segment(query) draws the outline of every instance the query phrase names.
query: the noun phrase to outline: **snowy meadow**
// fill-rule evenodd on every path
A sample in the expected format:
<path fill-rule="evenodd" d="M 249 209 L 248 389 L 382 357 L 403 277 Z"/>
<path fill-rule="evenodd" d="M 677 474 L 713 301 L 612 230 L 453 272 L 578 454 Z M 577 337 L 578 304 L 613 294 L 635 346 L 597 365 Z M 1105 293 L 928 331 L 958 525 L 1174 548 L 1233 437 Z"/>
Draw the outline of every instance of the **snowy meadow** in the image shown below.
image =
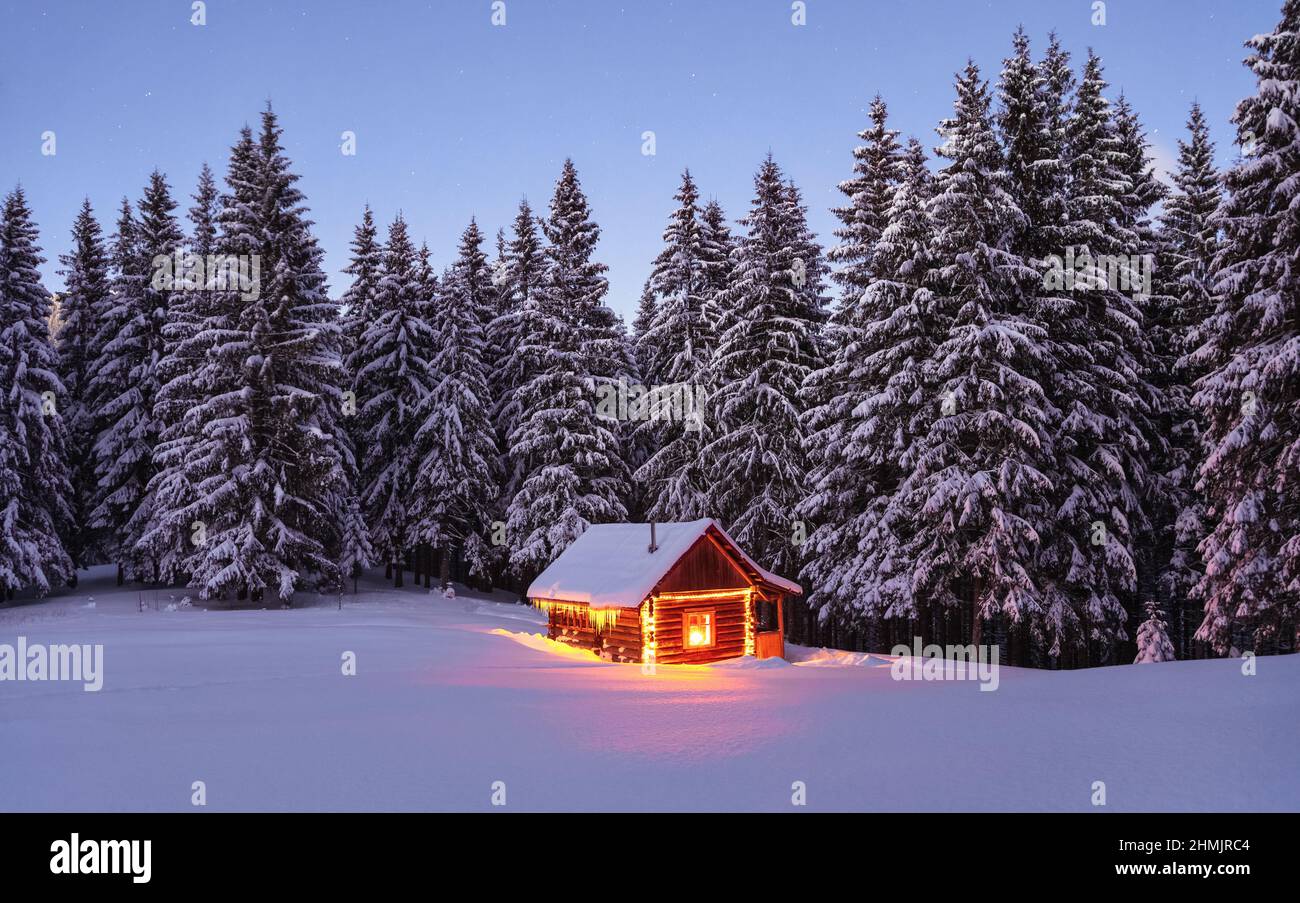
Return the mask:
<path fill-rule="evenodd" d="M 0 755 L 22 779 L 0 782 L 0 809 L 8 811 L 192 811 L 198 783 L 209 811 L 494 811 L 494 803 L 513 811 L 1096 811 L 1094 782 L 1104 782 L 1105 811 L 1294 811 L 1300 808 L 1293 753 L 1300 740 L 1300 657 L 1263 658 L 1254 676 L 1244 676 L 1239 662 L 1217 660 L 1053 672 L 1004 666 L 994 693 L 971 681 L 914 682 L 891 679 L 890 657 L 794 647 L 790 659 L 705 666 L 661 666 L 649 677 L 636 665 L 607 663 L 547 640 L 537 611 L 486 596 L 391 589 L 375 571 L 362 578 L 359 596 L 309 598 L 296 610 L 166 609 L 184 594 L 145 595 L 115 588 L 111 569 L 100 568 L 74 593 L 0 612 L 0 642 L 90 643 L 104 646 L 103 688 L 89 693 L 73 682 L 5 684 L 0 717 Z M 352 653 L 355 674 L 345 674 L 345 653 Z"/>

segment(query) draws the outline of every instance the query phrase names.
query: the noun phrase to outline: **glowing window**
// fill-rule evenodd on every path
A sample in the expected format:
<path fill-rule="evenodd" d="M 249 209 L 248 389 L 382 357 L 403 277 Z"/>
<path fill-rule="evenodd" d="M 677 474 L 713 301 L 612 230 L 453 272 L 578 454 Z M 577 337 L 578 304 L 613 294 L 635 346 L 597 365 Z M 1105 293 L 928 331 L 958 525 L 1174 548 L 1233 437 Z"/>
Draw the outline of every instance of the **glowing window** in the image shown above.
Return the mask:
<path fill-rule="evenodd" d="M 714 644 L 714 610 L 709 610 L 685 612 L 683 616 L 683 645 L 687 648 L 700 648 L 709 647 Z"/>

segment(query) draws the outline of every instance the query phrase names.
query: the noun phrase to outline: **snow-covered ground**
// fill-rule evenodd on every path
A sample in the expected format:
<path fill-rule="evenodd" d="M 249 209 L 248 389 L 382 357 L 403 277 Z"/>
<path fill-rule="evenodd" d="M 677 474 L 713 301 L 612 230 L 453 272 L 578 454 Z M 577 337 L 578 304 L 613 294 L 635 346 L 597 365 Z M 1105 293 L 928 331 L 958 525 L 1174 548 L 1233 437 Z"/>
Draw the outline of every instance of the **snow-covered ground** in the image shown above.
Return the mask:
<path fill-rule="evenodd" d="M 512 604 L 389 588 L 373 577 L 343 602 L 304 594 L 293 611 L 164 610 L 177 591 L 145 592 L 148 610 L 141 614 L 136 589 L 117 590 L 103 568 L 76 589 L 45 601 L 0 609 L 0 644 L 103 643 L 103 689 L 86 693 L 80 683 L 0 681 L 0 810 L 183 810 L 191 808 L 192 784 L 202 780 L 211 810 L 490 810 L 493 783 L 504 782 L 507 810 L 790 810 L 793 783 L 804 782 L 809 810 L 1091 810 L 1095 781 L 1104 781 L 1108 810 L 1300 810 L 1300 656 L 1259 659 L 1255 676 L 1244 676 L 1238 661 L 1204 661 L 1052 673 L 1003 668 L 996 692 L 982 692 L 977 681 L 898 682 L 882 657 L 794 650 L 799 663 L 741 661 L 712 666 L 660 667 L 653 677 L 634 665 L 607 664 L 544 640 L 539 613 Z M 343 653 L 356 653 L 356 676 L 343 675 Z"/>

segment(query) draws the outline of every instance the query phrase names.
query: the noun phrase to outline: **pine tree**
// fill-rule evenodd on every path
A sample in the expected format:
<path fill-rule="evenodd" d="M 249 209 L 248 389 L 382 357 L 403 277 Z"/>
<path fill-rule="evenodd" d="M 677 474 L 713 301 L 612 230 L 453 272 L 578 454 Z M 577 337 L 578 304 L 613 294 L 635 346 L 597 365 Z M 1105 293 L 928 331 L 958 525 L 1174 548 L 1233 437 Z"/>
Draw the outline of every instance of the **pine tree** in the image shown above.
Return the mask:
<path fill-rule="evenodd" d="M 98 401 L 97 415 L 102 425 L 94 446 L 95 465 L 101 494 L 91 522 L 113 532 L 119 569 L 134 574 L 137 579 L 157 579 L 156 562 L 137 544 L 149 527 L 152 511 L 147 488 L 158 470 L 153 458 L 161 427 L 153 409 L 162 381 L 157 365 L 167 350 L 162 326 L 167 322 L 174 278 L 173 263 L 184 238 L 173 212 L 177 208 L 163 174 L 155 169 L 143 195 L 133 227 L 131 252 L 135 260 L 121 263 L 122 281 L 114 332 L 104 341 L 91 389 Z"/>
<path fill-rule="evenodd" d="M 882 232 L 870 251 L 874 279 L 860 297 L 845 302 L 834 315 L 834 337 L 826 366 L 808 375 L 801 393 L 810 407 L 804 417 L 809 464 L 808 492 L 797 513 L 813 526 L 802 550 L 807 558 L 804 573 L 809 605 L 824 620 L 866 629 L 868 648 L 876 648 L 881 618 L 914 618 L 917 614 L 911 592 L 912 571 L 907 556 L 910 513 L 896 520 L 902 504 L 898 486 L 916 464 L 917 424 L 925 419 L 926 366 L 936 345 L 928 324 L 932 295 L 926 284 L 930 230 L 926 210 L 928 170 L 912 157 L 905 178 L 893 189 Z"/>
<path fill-rule="evenodd" d="M 178 290 L 170 296 L 166 322 L 162 325 L 163 353 L 157 367 L 159 385 L 153 409 L 159 432 L 153 455 L 155 470 L 137 515 L 141 522 L 135 551 L 155 563 L 158 579 L 169 582 L 188 578 L 187 563 L 194 550 L 193 522 L 187 518 L 197 501 L 197 492 L 189 479 L 188 459 L 199 440 L 199 425 L 188 413 L 204 399 L 193 377 L 202 366 L 209 344 L 202 331 L 212 305 L 221 263 L 216 256 L 219 191 L 209 166 L 203 165 L 193 207 L 188 211 L 193 230 L 185 260 L 199 269 L 189 275 L 175 274 Z"/>
<path fill-rule="evenodd" d="M 1064 223 L 1067 217 L 1066 184 L 1070 180 L 1066 168 L 1066 135 L 1074 105 L 1075 77 L 1070 65 L 1070 53 L 1061 47 L 1061 40 L 1053 30 L 1048 35 L 1048 49 L 1039 65 L 1039 72 L 1043 78 L 1043 94 L 1044 150 L 1048 153 L 1037 161 L 1040 178 L 1041 206 L 1038 211 L 1043 229 L 1050 229 L 1054 223 Z M 1059 248 L 1065 241 L 1065 235 L 1057 231 L 1044 236 L 1044 242 L 1050 248 Z"/>
<path fill-rule="evenodd" d="M 130 369 L 119 355 L 105 353 L 110 342 L 114 342 L 138 306 L 138 298 L 150 276 L 149 269 L 143 268 L 136 249 L 138 226 L 133 205 L 128 198 L 123 197 L 110 246 L 110 291 L 94 312 L 95 325 L 89 381 L 86 390 L 87 405 L 93 416 L 93 438 L 90 453 L 90 466 L 94 472 L 93 504 L 86 526 L 99 547 L 101 557 L 118 559 L 117 582 L 121 586 L 125 578 L 125 569 L 121 562 L 121 525 L 130 512 L 106 512 L 103 507 L 107 492 L 101 484 L 100 462 L 96 447 L 100 436 L 115 423 L 108 413 L 110 403 L 131 391 Z"/>
<path fill-rule="evenodd" d="M 1132 537 L 1143 513 L 1146 441 L 1140 419 L 1146 415 L 1147 400 L 1133 350 L 1140 339 L 1141 314 L 1134 299 L 1120 290 L 1133 275 L 1126 262 L 1137 246 L 1136 233 L 1125 224 L 1125 197 L 1132 187 L 1124 168 L 1128 165 L 1106 98 L 1100 60 L 1090 53 L 1066 125 L 1064 158 L 1070 178 L 1062 236 L 1074 258 L 1068 272 L 1059 265 L 1046 273 L 1039 307 L 1055 352 L 1051 399 L 1060 419 L 1052 426 L 1056 441 L 1054 524 L 1042 558 L 1047 592 L 1042 640 L 1055 658 L 1072 649 L 1087 663 L 1112 660 L 1117 644 L 1128 638 L 1126 601 L 1137 588 Z"/>
<path fill-rule="evenodd" d="M 1131 379 L 1143 402 L 1130 412 L 1145 444 L 1141 482 L 1135 485 L 1141 492 L 1140 504 L 1129 524 L 1134 534 L 1137 593 L 1130 605 L 1130 625 L 1136 628 L 1139 619 L 1153 606 L 1171 612 L 1160 588 L 1160 578 L 1169 557 L 1168 543 L 1173 525 L 1176 501 L 1163 474 L 1172 453 L 1169 442 L 1171 401 L 1167 398 L 1174 362 L 1164 353 L 1158 354 L 1154 343 L 1165 302 L 1155 291 L 1155 272 L 1162 248 L 1150 210 L 1165 199 L 1168 191 L 1156 176 L 1145 131 L 1135 110 L 1121 93 L 1114 107 L 1113 120 L 1119 151 L 1119 168 L 1124 177 L 1120 223 L 1128 235 L 1127 259 L 1132 272 L 1130 286 L 1141 321 L 1125 333 L 1128 352 L 1137 366 Z"/>
<path fill-rule="evenodd" d="M 536 375 L 537 357 L 532 350 L 526 350 L 525 339 L 540 327 L 536 320 L 540 315 L 539 291 L 546 265 L 546 260 L 536 218 L 526 199 L 521 201 L 512 228 L 512 236 L 506 247 L 503 270 L 499 278 L 500 311 L 487 328 L 487 341 L 497 362 L 493 383 L 492 415 L 501 452 L 499 501 L 504 507 L 514 496 L 523 480 L 526 463 L 511 454 L 510 437 L 518 427 L 523 413 L 521 391 Z"/>
<path fill-rule="evenodd" d="M 1056 35 L 1051 33 L 1044 58 L 1036 64 L 1031 57 L 1029 40 L 1023 29 L 1017 29 L 1012 42 L 1012 54 L 1004 60 L 998 87 L 997 128 L 1004 149 L 1010 197 L 1021 212 L 1007 248 L 1029 265 L 1044 268 L 1061 259 L 1069 242 L 1067 231 L 1068 181 L 1066 141 L 1074 83 L 1069 54 L 1062 49 Z M 1037 524 L 1041 563 L 1034 575 L 1041 605 L 1014 624 L 1008 636 L 1010 662 L 1043 664 L 1043 651 L 1061 652 L 1062 636 L 1077 636 L 1076 600 L 1060 585 L 1061 550 L 1073 544 L 1075 524 L 1059 524 L 1054 514 Z M 1057 353 L 1055 324 L 1070 311 L 1071 302 L 1047 275 L 1022 287 L 1021 315 L 1034 326 L 1047 329 L 1046 343 L 1053 354 Z M 1057 435 L 1062 417 L 1060 405 L 1068 404 L 1052 371 L 1040 382 L 1047 399 L 1046 413 L 1050 435 Z M 1058 489 L 1065 482 L 1054 467 L 1047 474 Z M 1066 531 L 1062 538 L 1055 535 L 1058 529 Z M 1068 457 L 1063 446 L 1057 452 Z"/>
<path fill-rule="evenodd" d="M 981 645 L 985 622 L 1000 617 L 1016 623 L 1040 613 L 1043 598 L 1035 579 L 1040 530 L 1047 514 L 1051 488 L 1051 441 L 1043 382 L 1053 366 L 1044 331 L 1029 315 L 1025 298 L 1038 276 L 1010 247 L 1008 239 L 1022 227 L 1024 217 L 1010 193 L 1011 179 L 990 122 L 988 90 L 973 62 L 956 79 L 955 113 L 940 129 L 946 140 L 938 153 L 950 163 L 938 174 L 928 210 L 934 231 L 927 253 L 934 261 L 932 317 L 942 331 L 927 372 L 928 416 L 916 432 L 923 437 L 914 456 L 916 464 L 900 488 L 905 504 L 915 512 L 911 525 L 916 534 L 908 552 L 914 568 L 913 589 L 921 598 L 920 615 L 964 607 L 970 612 L 971 642 Z"/>
<path fill-rule="evenodd" d="M 366 445 L 359 408 L 367 389 L 356 376 L 367 360 L 367 354 L 361 343 L 376 314 L 374 304 L 383 270 L 384 249 L 379 240 L 372 209 L 365 205 L 361 222 L 354 230 L 349 265 L 342 270 L 354 279 L 340 300 L 341 351 L 345 367 L 347 392 L 343 408 L 344 420 L 342 456 L 348 490 L 342 504 L 340 575 L 353 578 L 354 588 L 362 570 L 375 562 L 377 556 L 372 544 L 360 495 L 365 490 L 361 471 L 363 451 Z"/>
<path fill-rule="evenodd" d="M 601 230 L 591 216 L 590 206 L 571 160 L 566 159 L 551 202 L 549 217 L 540 223 L 547 241 L 546 267 L 540 288 L 550 304 L 559 304 L 566 311 L 576 330 L 585 360 L 582 371 L 598 382 L 611 382 L 631 375 L 631 363 L 621 327 L 614 312 L 603 303 L 608 288 L 607 265 L 592 259 Z"/>
<path fill-rule="evenodd" d="M 1149 316 L 1155 372 L 1164 375 L 1160 430 L 1168 437 L 1167 456 L 1155 465 L 1169 505 L 1159 523 L 1162 530 L 1159 584 L 1164 608 L 1172 614 L 1176 650 L 1188 658 L 1192 634 L 1200 624 L 1201 613 L 1193 608 L 1193 592 L 1203 572 L 1196 547 L 1205 532 L 1205 500 L 1196 487 L 1196 470 L 1204 454 L 1203 423 L 1191 402 L 1195 382 L 1205 373 L 1188 356 L 1196 349 L 1195 332 L 1214 312 L 1211 269 L 1218 250 L 1218 227 L 1214 217 L 1221 201 L 1220 179 L 1214 165 L 1214 148 L 1202 110 L 1194 102 L 1188 119 L 1189 141 L 1179 141 L 1179 162 L 1173 180 L 1177 190 L 1165 203 L 1160 229 L 1159 304 Z"/>
<path fill-rule="evenodd" d="M 493 384 L 494 377 L 501 371 L 508 356 L 508 349 L 496 344 L 497 337 L 492 330 L 499 317 L 510 308 L 508 285 L 508 243 L 505 228 L 498 228 L 495 238 L 495 256 L 490 265 L 490 315 L 485 325 L 483 336 L 484 341 L 483 360 L 485 371 L 489 376 L 490 395 L 488 405 L 489 416 L 494 412 L 501 387 Z"/>
<path fill-rule="evenodd" d="M 417 268 L 417 253 L 411 242 L 405 222 L 399 215 L 389 227 L 382 270 L 371 305 L 372 320 L 363 334 L 353 359 L 357 383 L 361 485 L 360 495 L 373 548 L 396 574 L 396 585 L 402 586 L 405 555 L 410 547 L 415 528 L 417 453 L 415 438 L 421 422 L 419 414 L 434 386 L 429 360 L 434 348 L 434 337 L 425 316 L 427 309 Z"/>
<path fill-rule="evenodd" d="M 711 200 L 703 207 L 700 218 L 701 240 L 701 252 L 706 279 L 706 287 L 703 307 L 704 331 L 706 338 L 713 343 L 706 351 L 708 358 L 712 360 L 720 333 L 718 327 L 722 316 L 721 299 L 730 282 L 734 263 L 733 257 L 737 243 L 727 223 L 724 211 L 716 200 Z"/>
<path fill-rule="evenodd" d="M 637 312 L 632 325 L 632 337 L 635 347 L 638 373 L 643 376 L 651 369 L 651 362 L 659 358 L 659 352 L 653 349 L 650 342 L 646 337 L 654 323 L 657 300 L 650 280 L 648 278 L 643 285 L 642 293 L 639 298 Z"/>
<path fill-rule="evenodd" d="M 755 194 L 749 214 L 739 222 L 748 229 L 736 252 L 730 284 L 721 297 L 718 346 L 711 370 L 712 394 L 707 413 L 714 436 L 702 453 L 711 484 L 709 511 L 721 519 L 738 542 L 767 567 L 787 571 L 797 569 L 795 506 L 802 497 L 807 468 L 799 391 L 807 375 L 822 365 L 819 331 L 825 316 L 822 289 L 825 265 L 818 248 L 810 239 L 803 207 L 770 155 L 755 175 Z"/>
<path fill-rule="evenodd" d="M 647 383 L 669 383 L 694 379 L 708 366 L 707 352 L 712 343 L 707 335 L 703 311 L 708 288 L 703 232 L 701 226 L 698 190 L 688 170 L 683 173 L 681 185 L 674 198 L 678 203 L 663 234 L 664 247 L 654 261 L 648 287 L 654 297 L 654 316 L 643 338 L 644 352 L 638 352 L 644 363 L 641 375 Z"/>
<path fill-rule="evenodd" d="M 903 175 L 901 181 L 906 181 L 912 185 L 912 190 L 923 200 L 928 200 L 933 191 L 933 176 L 927 166 L 925 150 L 920 141 L 914 137 L 909 137 L 903 157 Z"/>
<path fill-rule="evenodd" d="M 709 334 L 705 307 L 709 294 L 709 277 L 697 188 L 687 170 L 675 198 L 678 203 L 663 234 L 664 247 L 655 260 L 647 286 L 653 317 L 636 345 L 645 396 L 636 400 L 644 418 L 636 422 L 633 445 L 651 453 L 636 471 L 635 480 L 645 487 L 646 517 L 661 521 L 689 521 L 707 515 L 708 477 L 701 467 L 701 452 L 705 439 L 705 422 L 697 403 L 703 401 L 710 365 L 710 350 L 715 342 Z"/>
<path fill-rule="evenodd" d="M 566 161 L 542 229 L 548 239 L 545 268 L 535 294 L 524 302 L 515 373 L 528 375 L 513 395 L 512 407 L 519 412 L 517 424 L 509 436 L 510 458 L 520 469 L 519 488 L 509 503 L 506 529 L 514 571 L 525 578 L 540 571 L 582 533 L 589 524 L 621 521 L 627 516 L 628 476 L 616 428 L 595 413 L 599 385 L 607 386 L 632 369 L 616 320 L 602 302 L 606 289 L 605 266 L 591 259 L 599 234 L 571 161 Z"/>
<path fill-rule="evenodd" d="M 902 152 L 897 141 L 899 131 L 887 128 L 887 106 L 878 94 L 870 105 L 871 126 L 857 135 L 865 143 L 855 148 L 853 177 L 838 184 L 839 189 L 848 199 L 848 204 L 832 209 L 843 225 L 833 233 L 841 242 L 826 253 L 829 261 L 843 265 L 830 276 L 844 290 L 843 304 L 852 303 L 871 283 L 873 276 L 871 253 L 884 227 L 891 202 L 892 189 L 903 177 Z"/>
<path fill-rule="evenodd" d="M 1031 261 L 1059 253 L 1065 244 L 1062 228 L 1065 220 L 1064 113 L 1073 77 L 1067 57 L 1053 34 L 1046 57 L 1040 65 L 1033 62 L 1028 38 L 1022 27 L 1013 36 L 1013 54 L 1005 60 L 998 87 L 999 108 L 996 119 L 1005 156 L 1012 197 L 1025 216 L 1012 245 L 1016 253 Z M 1038 304 L 1051 306 L 1046 298 Z"/>
<path fill-rule="evenodd" d="M 306 575 L 315 575 L 323 587 L 337 583 L 340 543 L 338 517 L 347 491 L 338 421 L 343 409 L 343 381 L 337 310 L 326 294 L 321 252 L 311 232 L 304 201 L 280 142 L 282 130 L 269 107 L 262 115 L 259 140 L 245 127 L 232 154 L 220 219 L 222 252 L 258 266 L 259 280 L 221 294 L 205 327 L 212 345 L 197 378 L 206 400 L 191 413 L 202 423 L 202 439 L 192 455 L 191 479 L 201 500 L 195 511 L 207 537 L 191 559 L 192 582 L 206 599 L 232 593 L 258 600 L 268 587 L 286 604 Z"/>
<path fill-rule="evenodd" d="M 1197 382 L 1193 401 L 1205 419 L 1208 453 L 1197 474 L 1206 498 L 1209 533 L 1199 545 L 1206 568 L 1196 592 L 1204 604 L 1204 619 L 1195 636 L 1222 654 L 1239 641 L 1241 647 L 1293 649 L 1300 643 L 1300 493 L 1300 318 L 1294 261 L 1299 244 L 1293 216 L 1299 181 L 1300 63 L 1295 52 L 1295 35 L 1300 29 L 1300 0 L 1286 0 L 1276 30 L 1250 39 L 1246 64 L 1258 80 L 1256 92 L 1239 103 L 1233 116 L 1243 156 L 1223 177 L 1227 195 L 1218 218 L 1223 244 L 1215 263 L 1216 308 L 1199 330 L 1200 343 L 1189 362 L 1208 371 Z"/>
<path fill-rule="evenodd" d="M 361 223 L 355 228 L 349 265 L 342 270 L 354 279 L 341 298 L 344 343 L 343 347 L 350 369 L 354 371 L 350 357 L 357 352 L 363 334 L 373 319 L 373 302 L 382 273 L 383 249 L 378 240 L 372 210 L 366 204 Z"/>
<path fill-rule="evenodd" d="M 74 565 L 60 537 L 70 528 L 72 487 L 68 471 L 63 414 L 64 389 L 58 377 L 59 357 L 50 339 L 48 324 L 52 308 L 51 296 L 42 285 L 38 268 L 44 261 L 39 249 L 37 231 L 21 187 L 6 196 L 0 216 L 0 384 L 6 388 L 0 395 L 0 527 L 0 590 L 11 600 L 17 591 L 31 586 L 42 596 L 57 582 L 75 577 Z"/>
<path fill-rule="evenodd" d="M 471 574 L 488 578 L 495 560 L 487 537 L 497 491 L 495 438 L 488 410 L 488 377 L 484 360 L 486 324 L 492 319 L 494 293 L 488 261 L 481 248 L 483 237 L 473 219 L 461 237 L 457 260 L 433 301 L 429 322 L 433 324 L 429 371 L 430 390 L 415 412 L 416 476 L 413 511 L 415 519 L 413 538 L 441 551 L 443 586 L 449 581 L 449 561 L 454 550 L 460 550 Z"/>
<path fill-rule="evenodd" d="M 1174 648 L 1167 635 L 1167 625 L 1154 600 L 1149 600 L 1145 608 L 1146 618 L 1137 630 L 1137 655 L 1134 663 L 1154 663 L 1174 661 L 1176 657 Z"/>
<path fill-rule="evenodd" d="M 422 241 L 416 256 L 415 275 L 424 317 L 428 322 L 430 318 L 429 312 L 433 309 L 434 303 L 441 289 L 442 283 L 432 264 L 432 253 L 426 242 Z"/>
<path fill-rule="evenodd" d="M 103 549 L 89 523 L 97 492 L 92 450 L 95 437 L 95 416 L 89 384 L 98 352 L 95 342 L 97 312 L 103 310 L 110 298 L 109 264 L 100 226 L 96 220 L 90 202 L 85 199 L 72 229 L 72 251 L 60 258 L 66 289 L 59 297 L 60 326 L 55 338 L 59 357 L 58 373 L 65 390 L 63 410 L 72 492 L 70 497 L 71 521 L 65 544 L 76 570 L 98 561 Z"/>

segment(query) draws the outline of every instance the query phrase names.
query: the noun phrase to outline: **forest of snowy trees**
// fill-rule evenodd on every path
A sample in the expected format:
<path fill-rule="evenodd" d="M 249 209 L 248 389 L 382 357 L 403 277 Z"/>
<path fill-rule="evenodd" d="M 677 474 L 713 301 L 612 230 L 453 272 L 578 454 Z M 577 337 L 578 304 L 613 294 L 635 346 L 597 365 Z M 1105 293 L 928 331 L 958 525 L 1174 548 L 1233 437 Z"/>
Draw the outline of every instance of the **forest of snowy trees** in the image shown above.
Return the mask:
<path fill-rule="evenodd" d="M 886 101 L 876 98 L 857 138 L 828 248 L 810 231 L 803 194 L 771 156 L 758 164 L 750 207 L 734 221 L 684 172 L 631 330 L 609 309 L 597 225 L 573 163 L 566 160 L 545 212 L 521 203 L 513 223 L 492 236 L 471 220 L 441 273 L 398 213 L 387 225 L 366 208 L 351 245 L 348 288 L 331 299 L 309 213 L 272 110 L 237 135 L 221 184 L 205 165 L 187 211 L 159 171 L 105 232 L 88 200 L 77 215 L 57 297 L 41 283 L 38 231 L 21 187 L 5 198 L 0 235 L 0 588 L 45 595 L 92 564 L 117 564 L 119 580 L 189 587 L 206 599 L 265 604 L 307 589 L 336 593 L 365 567 L 383 567 L 391 580 L 523 587 L 592 523 L 715 517 L 755 559 L 805 585 L 786 618 L 794 641 L 883 650 L 898 642 L 999 643 L 1007 663 L 1053 667 L 1295 650 L 1300 623 L 1300 349 L 1300 117 L 1300 0 L 1287 0 L 1280 26 L 1248 44 L 1258 90 L 1236 108 L 1237 160 L 1219 174 L 1203 111 L 1192 105 L 1171 186 L 1157 177 L 1138 112 L 1109 90 L 1100 58 L 1071 59 L 1053 36 L 1039 54 L 1020 30 L 994 84 L 967 62 L 933 156 L 890 126 Z M 707 401 L 700 419 L 603 414 L 600 390 L 615 385 L 700 387 Z"/>

